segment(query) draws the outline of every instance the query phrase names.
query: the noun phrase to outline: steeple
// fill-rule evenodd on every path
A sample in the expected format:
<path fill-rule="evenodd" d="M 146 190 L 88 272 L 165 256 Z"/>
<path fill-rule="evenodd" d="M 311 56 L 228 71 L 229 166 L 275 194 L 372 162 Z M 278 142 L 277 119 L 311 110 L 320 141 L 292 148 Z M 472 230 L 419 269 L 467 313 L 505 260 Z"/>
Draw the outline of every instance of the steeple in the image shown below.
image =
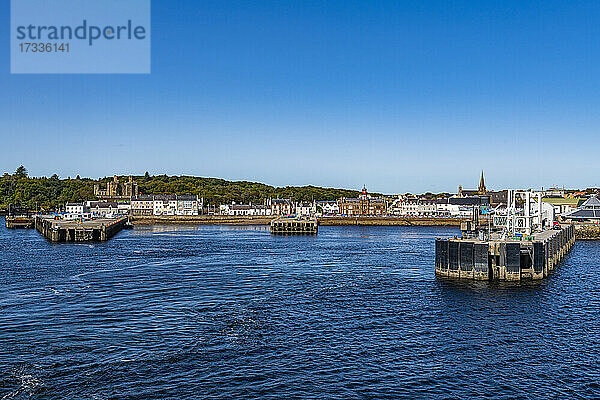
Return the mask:
<path fill-rule="evenodd" d="M 484 194 L 488 191 L 487 190 L 485 185 L 484 174 L 483 170 L 482 170 L 480 182 L 478 190 L 479 194 Z"/>

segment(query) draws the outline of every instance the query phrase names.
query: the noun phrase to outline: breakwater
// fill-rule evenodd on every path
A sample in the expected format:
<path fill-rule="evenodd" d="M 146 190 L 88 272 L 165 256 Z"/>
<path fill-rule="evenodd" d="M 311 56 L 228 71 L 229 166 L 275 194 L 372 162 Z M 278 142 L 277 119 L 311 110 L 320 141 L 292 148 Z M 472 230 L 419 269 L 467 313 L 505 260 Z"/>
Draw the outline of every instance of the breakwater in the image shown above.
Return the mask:
<path fill-rule="evenodd" d="M 49 217 L 35 216 L 35 227 L 38 232 L 51 242 L 75 242 L 104 241 L 108 240 L 122 230 L 127 224 L 128 218 L 126 217 L 115 219 L 99 219 L 81 222 L 58 220 Z"/>
<path fill-rule="evenodd" d="M 458 279 L 517 281 L 531 279 L 542 279 L 548 276 L 556 267 L 570 250 L 575 241 L 574 226 L 570 225 L 559 230 L 548 230 L 522 240 L 510 238 L 485 241 L 469 238 L 437 239 L 435 243 L 435 269 L 436 275 L 443 278 Z"/>

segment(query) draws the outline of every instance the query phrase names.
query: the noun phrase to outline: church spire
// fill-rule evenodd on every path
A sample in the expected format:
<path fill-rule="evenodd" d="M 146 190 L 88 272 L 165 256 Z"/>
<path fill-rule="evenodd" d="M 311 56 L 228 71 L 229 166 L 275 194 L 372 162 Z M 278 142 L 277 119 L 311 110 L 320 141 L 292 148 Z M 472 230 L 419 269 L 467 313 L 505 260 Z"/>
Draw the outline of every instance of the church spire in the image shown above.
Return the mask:
<path fill-rule="evenodd" d="M 479 194 L 485 194 L 487 191 L 485 184 L 484 175 L 484 171 L 482 170 L 480 182 L 478 190 Z"/>

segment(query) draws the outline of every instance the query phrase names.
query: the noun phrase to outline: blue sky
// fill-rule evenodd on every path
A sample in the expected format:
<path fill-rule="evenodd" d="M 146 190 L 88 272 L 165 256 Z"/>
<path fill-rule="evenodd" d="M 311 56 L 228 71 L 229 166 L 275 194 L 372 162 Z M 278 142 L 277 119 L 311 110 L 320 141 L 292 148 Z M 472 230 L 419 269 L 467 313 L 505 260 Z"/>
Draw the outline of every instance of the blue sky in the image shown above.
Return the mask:
<path fill-rule="evenodd" d="M 259 181 L 279 186 L 309 184 L 360 189 L 364 183 L 372 191 L 394 193 L 456 190 L 456 186 L 476 187 L 482 168 L 490 188 L 563 185 L 574 187 L 600 186 L 598 159 L 600 144 L 600 3 L 596 1 L 307 1 L 303 2 L 152 0 L 152 73 L 148 75 L 10 75 L 8 1 L 0 4 L 0 38 L 5 56 L 0 58 L 0 173 L 24 164 L 32 175 L 88 176 L 95 177 L 117 174 L 183 174 Z"/>

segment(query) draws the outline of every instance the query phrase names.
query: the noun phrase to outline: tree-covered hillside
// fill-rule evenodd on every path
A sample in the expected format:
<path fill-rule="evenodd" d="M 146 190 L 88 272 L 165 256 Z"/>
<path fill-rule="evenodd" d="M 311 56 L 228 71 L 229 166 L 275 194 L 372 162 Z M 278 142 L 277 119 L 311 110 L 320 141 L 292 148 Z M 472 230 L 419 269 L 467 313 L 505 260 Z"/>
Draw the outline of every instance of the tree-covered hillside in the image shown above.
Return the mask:
<path fill-rule="evenodd" d="M 90 179 L 59 179 L 56 174 L 51 177 L 31 178 L 27 176 L 27 172 L 25 168 L 21 166 L 12 174 L 5 173 L 0 179 L 0 209 L 7 209 L 9 204 L 16 206 L 24 207 L 34 210 L 36 206 L 47 209 L 54 208 L 59 205 L 63 205 L 67 202 L 73 202 L 82 201 L 86 199 L 93 199 L 93 181 Z"/>
<path fill-rule="evenodd" d="M 140 194 L 193 194 L 205 198 L 205 204 L 215 205 L 233 201 L 246 203 L 251 202 L 261 202 L 269 198 L 291 198 L 298 201 L 305 200 L 336 200 L 342 197 L 358 197 L 358 191 L 310 186 L 298 187 L 275 187 L 260 183 L 241 181 L 234 182 L 221 179 L 186 176 L 169 176 L 163 175 L 151 176 L 147 173 L 143 176 L 133 176 L 134 181 L 138 183 Z M 93 188 L 95 183 L 105 184 L 113 178 L 105 178 L 98 181 L 87 178 L 74 178 L 60 179 L 55 175 L 49 178 L 45 177 L 29 177 L 24 167 L 19 167 L 13 174 L 5 173 L 0 179 L 0 209 L 7 209 L 9 204 L 35 209 L 36 205 L 45 209 L 54 209 L 68 202 L 79 202 L 87 200 L 94 200 Z M 128 177 L 119 177 L 123 184 Z"/>

